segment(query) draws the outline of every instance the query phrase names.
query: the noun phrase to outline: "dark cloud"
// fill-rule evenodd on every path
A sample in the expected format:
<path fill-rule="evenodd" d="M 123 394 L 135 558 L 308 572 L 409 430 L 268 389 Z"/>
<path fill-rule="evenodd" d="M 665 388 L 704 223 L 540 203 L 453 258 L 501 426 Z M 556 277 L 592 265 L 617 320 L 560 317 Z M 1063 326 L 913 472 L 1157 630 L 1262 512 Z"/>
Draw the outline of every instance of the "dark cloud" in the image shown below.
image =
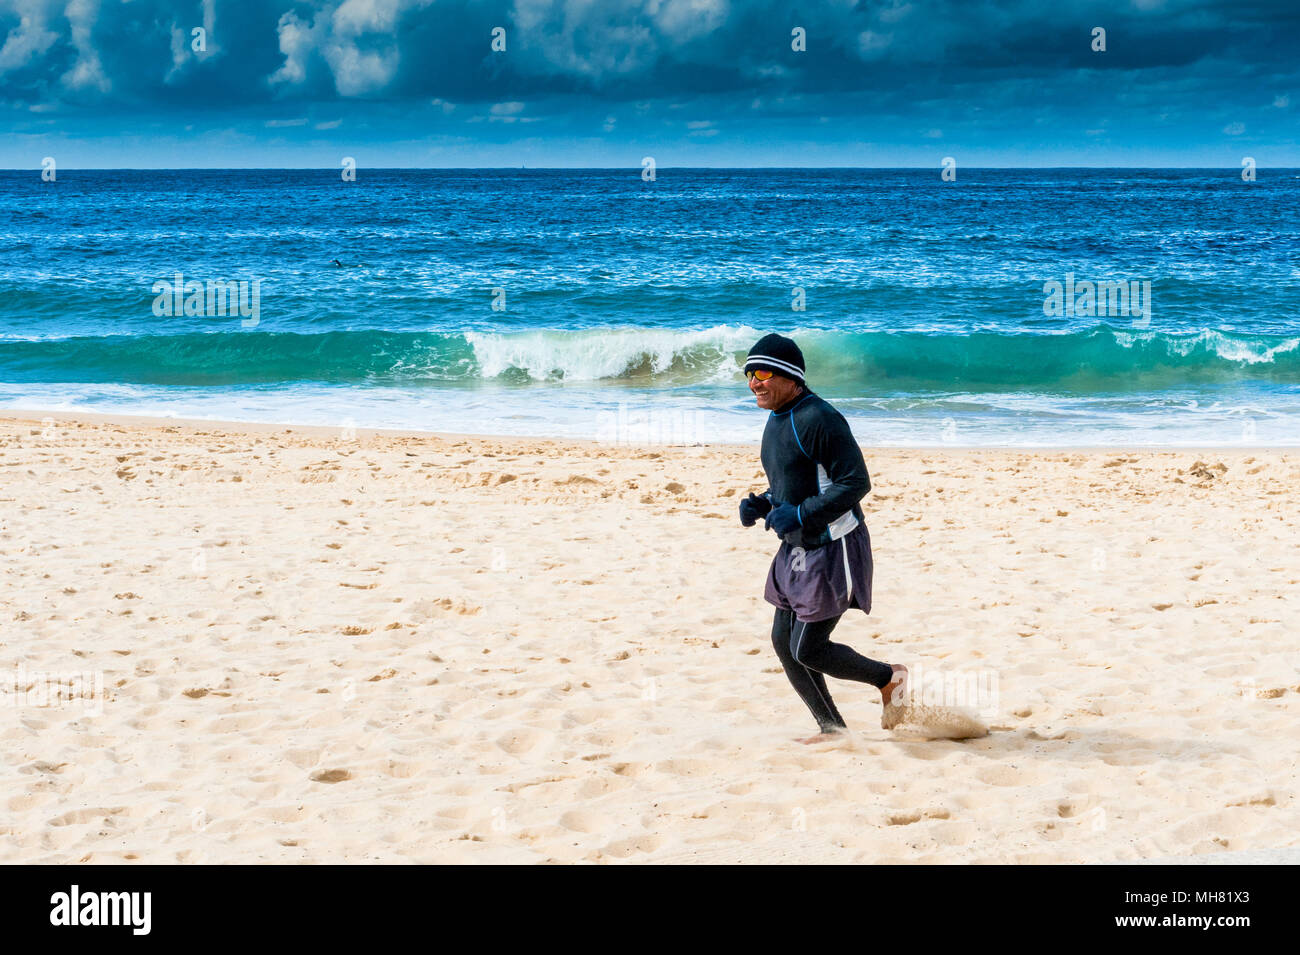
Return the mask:
<path fill-rule="evenodd" d="M 615 137 L 628 144 L 680 134 L 683 142 L 759 142 L 841 142 L 853 157 L 874 142 L 910 143 L 928 156 L 958 143 L 1015 149 L 1113 142 L 1120 152 L 1140 135 L 1163 141 L 1173 155 L 1186 142 L 1231 154 L 1247 140 L 1294 148 L 1295 105 L 1300 103 L 1300 6 L 1291 1 L 1229 3 L 1224 0 L 910 0 L 774 2 L 767 0 L 380 0 L 0 0 L 0 119 L 12 137 L 108 138 L 124 126 L 143 141 L 165 129 L 181 145 L 206 134 L 233 151 L 240 144 L 308 143 L 323 135 L 377 143 L 407 141 L 418 159 L 421 136 L 459 145 L 566 136 L 581 157 L 587 140 Z M 489 49 L 494 26 L 506 29 L 506 53 Z M 806 30 L 806 52 L 791 50 L 792 28 Z M 1106 30 L 1106 52 L 1092 51 L 1092 30 Z M 194 28 L 206 29 L 206 50 L 191 49 Z"/>
<path fill-rule="evenodd" d="M 0 0 L 0 80 L 8 103 L 209 108 L 279 100 L 414 99 L 480 100 L 525 99 L 560 93 L 590 93 L 615 101 L 698 94 L 741 93 L 898 92 L 1012 76 L 1054 79 L 1073 72 L 1128 72 L 1135 81 L 1145 70 L 1203 67 L 1206 73 L 1245 71 L 1294 78 L 1300 39 L 1300 8 L 1291 1 L 1240 3 L 1170 0 L 1129 3 L 951 0 L 865 0 L 853 6 L 716 0 L 653 0 L 634 6 L 618 0 L 520 0 L 498 4 L 458 0 L 340 0 L 270 3 L 260 0 L 149 0 L 101 4 L 93 0 Z M 490 31 L 497 25 L 507 30 L 507 53 L 489 51 Z M 208 24 L 207 52 L 190 50 L 190 31 Z M 1100 26 L 1108 32 L 1105 54 L 1091 51 L 1091 29 Z M 791 28 L 807 30 L 807 53 L 791 51 Z"/>

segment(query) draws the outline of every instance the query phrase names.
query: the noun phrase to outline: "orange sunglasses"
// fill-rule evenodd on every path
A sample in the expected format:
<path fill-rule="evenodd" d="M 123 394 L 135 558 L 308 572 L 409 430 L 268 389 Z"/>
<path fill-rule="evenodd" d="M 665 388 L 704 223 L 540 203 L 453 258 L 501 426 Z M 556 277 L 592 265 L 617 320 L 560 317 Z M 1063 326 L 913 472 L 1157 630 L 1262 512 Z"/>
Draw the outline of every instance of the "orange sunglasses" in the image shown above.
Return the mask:
<path fill-rule="evenodd" d="M 746 375 L 748 379 L 756 379 L 760 381 L 767 381 L 773 376 L 774 372 L 770 370 L 755 369 L 747 371 Z"/>

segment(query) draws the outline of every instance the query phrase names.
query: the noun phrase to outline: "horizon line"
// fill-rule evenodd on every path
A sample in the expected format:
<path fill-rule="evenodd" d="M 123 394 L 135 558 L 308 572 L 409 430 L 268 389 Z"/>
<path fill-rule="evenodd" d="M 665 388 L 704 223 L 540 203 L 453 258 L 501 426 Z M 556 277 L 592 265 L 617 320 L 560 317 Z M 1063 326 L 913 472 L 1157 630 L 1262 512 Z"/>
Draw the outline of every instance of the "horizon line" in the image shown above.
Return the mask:
<path fill-rule="evenodd" d="M 643 168 L 638 164 L 623 166 L 519 166 L 484 165 L 480 166 L 366 166 L 358 164 L 355 168 L 376 171 L 610 171 L 623 170 L 637 173 Z M 58 166 L 59 170 L 92 172 L 125 171 L 319 171 L 337 172 L 342 166 L 108 166 L 102 167 Z M 1162 171 L 1207 170 L 1240 172 L 1242 165 L 1216 166 L 1115 165 L 1080 165 L 1000 166 L 958 165 L 957 169 L 990 171 L 1037 170 L 1143 170 Z M 824 171 L 857 170 L 943 170 L 942 164 L 898 166 L 874 165 L 839 165 L 817 166 L 762 165 L 656 166 L 656 170 L 801 170 Z M 27 167 L 0 167 L 0 173 L 15 172 L 42 172 L 42 166 Z M 1293 170 L 1300 166 L 1266 166 L 1256 164 L 1255 169 Z"/>

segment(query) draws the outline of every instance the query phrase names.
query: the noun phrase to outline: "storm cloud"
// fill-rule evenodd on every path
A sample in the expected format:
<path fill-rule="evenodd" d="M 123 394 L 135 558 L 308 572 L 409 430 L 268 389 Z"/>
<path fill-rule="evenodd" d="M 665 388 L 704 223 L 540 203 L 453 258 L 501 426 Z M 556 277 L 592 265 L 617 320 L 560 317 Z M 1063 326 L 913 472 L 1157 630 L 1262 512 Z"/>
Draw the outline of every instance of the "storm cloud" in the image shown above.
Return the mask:
<path fill-rule="evenodd" d="M 202 130 L 238 120 L 248 141 L 307 141 L 309 135 L 344 126 L 372 141 L 400 138 L 400 122 L 426 116 L 439 135 L 472 141 L 499 139 L 504 127 L 565 137 L 663 131 L 646 117 L 649 112 L 694 142 L 728 138 L 743 126 L 756 144 L 801 128 L 805 136 L 845 140 L 844 122 L 856 124 L 852 139 L 881 141 L 879 133 L 907 123 L 909 140 L 943 142 L 978 128 L 982 145 L 1014 148 L 1016 130 L 1036 129 L 1044 136 L 1103 141 L 1122 152 L 1124 138 L 1141 129 L 1170 147 L 1215 136 L 1292 147 L 1300 85 L 1300 8 L 1292 1 L 1232 3 L 1203 0 L 1135 0 L 1129 3 L 1023 0 L 850 0 L 798 3 L 733 0 L 517 0 L 495 4 L 462 0 L 179 0 L 0 0 L 0 118 L 14 135 L 108 136 L 107 123 L 160 122 L 179 114 Z M 1097 50 L 1097 28 L 1104 30 L 1105 50 Z"/>

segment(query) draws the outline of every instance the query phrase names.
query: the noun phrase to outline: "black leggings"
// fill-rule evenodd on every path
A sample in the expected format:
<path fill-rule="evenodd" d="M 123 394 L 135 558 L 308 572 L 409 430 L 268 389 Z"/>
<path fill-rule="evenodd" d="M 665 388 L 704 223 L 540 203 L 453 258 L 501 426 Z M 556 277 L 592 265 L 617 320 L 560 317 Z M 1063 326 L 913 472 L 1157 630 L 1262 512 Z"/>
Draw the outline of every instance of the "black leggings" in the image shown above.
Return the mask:
<path fill-rule="evenodd" d="M 866 658 L 847 646 L 831 642 L 829 638 L 841 615 L 813 623 L 795 620 L 793 612 L 779 609 L 775 612 L 772 634 L 773 644 L 789 681 L 808 707 L 823 732 L 835 731 L 846 726 L 827 689 L 824 674 L 840 679 L 868 683 L 879 688 L 886 686 L 893 677 L 892 666 Z"/>

